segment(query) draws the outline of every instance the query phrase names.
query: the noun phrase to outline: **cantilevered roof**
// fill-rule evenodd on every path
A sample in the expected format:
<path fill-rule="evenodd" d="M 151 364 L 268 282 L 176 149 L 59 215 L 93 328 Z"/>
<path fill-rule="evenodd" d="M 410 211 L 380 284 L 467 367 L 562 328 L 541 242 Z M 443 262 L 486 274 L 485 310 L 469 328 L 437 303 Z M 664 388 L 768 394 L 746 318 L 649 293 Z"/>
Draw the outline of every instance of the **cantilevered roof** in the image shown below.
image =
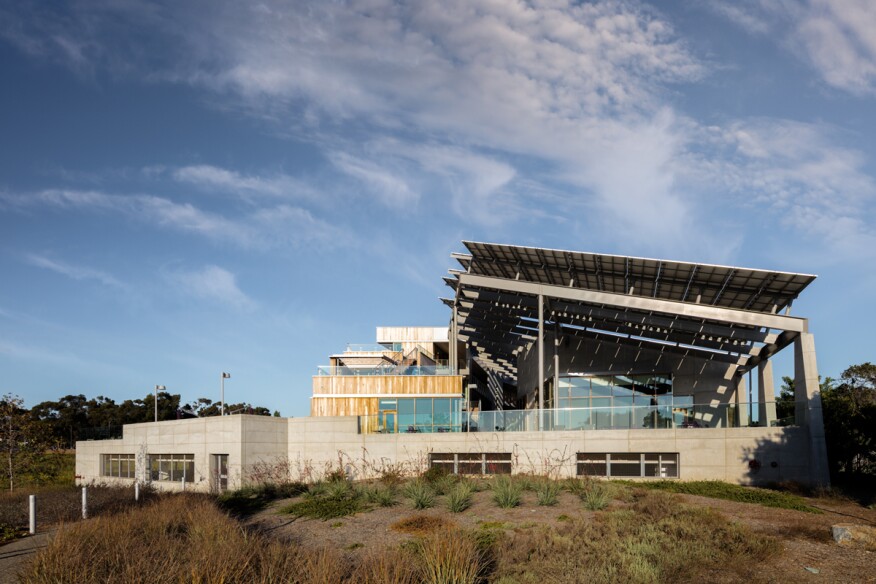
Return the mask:
<path fill-rule="evenodd" d="M 764 312 L 777 312 L 786 307 L 815 279 L 815 275 L 645 258 L 464 241 L 472 255 L 452 254 L 469 273 L 534 282 L 669 300 Z"/>
<path fill-rule="evenodd" d="M 444 281 L 455 290 L 454 298 L 443 300 L 457 309 L 460 338 L 470 344 L 478 360 L 504 375 L 516 376 L 516 359 L 521 350 L 535 339 L 538 324 L 537 297 L 541 293 L 546 300 L 544 319 L 564 336 L 604 339 L 655 350 L 738 363 L 742 354 L 756 359 L 760 351 L 776 352 L 795 330 L 802 331 L 806 321 L 778 315 L 815 279 L 813 275 L 696 263 L 465 241 L 470 254 L 453 253 L 464 270 L 450 270 Z M 778 340 L 770 330 L 790 332 Z"/>

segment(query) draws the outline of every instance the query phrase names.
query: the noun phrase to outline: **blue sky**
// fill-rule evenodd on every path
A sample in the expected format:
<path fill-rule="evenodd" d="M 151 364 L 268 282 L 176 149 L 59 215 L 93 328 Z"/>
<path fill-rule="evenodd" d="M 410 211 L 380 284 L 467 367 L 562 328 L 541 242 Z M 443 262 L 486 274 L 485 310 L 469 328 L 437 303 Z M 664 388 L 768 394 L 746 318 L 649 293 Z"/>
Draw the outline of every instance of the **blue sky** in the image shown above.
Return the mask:
<path fill-rule="evenodd" d="M 876 206 L 876 6 L 868 0 L 610 1 L 600 3 L 467 1 L 404 3 L 387 0 L 352 2 L 149 2 L 134 0 L 21 1 L 0 3 L 0 392 L 18 393 L 30 404 L 72 393 L 133 399 L 161 383 L 187 400 L 217 396 L 221 370 L 233 373 L 226 387 L 228 401 L 249 401 L 291 415 L 307 415 L 311 374 L 347 342 L 371 342 L 377 325 L 440 325 L 447 322 L 442 276 L 464 239 L 730 264 L 819 274 L 793 311 L 811 318 L 822 374 L 836 376 L 850 364 L 875 359 L 869 334 L 875 324 Z"/>

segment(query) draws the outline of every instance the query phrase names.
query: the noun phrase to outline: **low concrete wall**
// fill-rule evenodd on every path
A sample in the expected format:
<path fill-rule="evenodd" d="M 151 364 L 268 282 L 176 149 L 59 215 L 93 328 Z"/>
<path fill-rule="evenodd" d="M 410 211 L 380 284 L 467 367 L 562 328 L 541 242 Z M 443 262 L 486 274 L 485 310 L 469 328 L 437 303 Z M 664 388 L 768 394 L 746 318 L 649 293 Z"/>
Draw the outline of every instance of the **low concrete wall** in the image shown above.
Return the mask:
<path fill-rule="evenodd" d="M 556 476 L 575 476 L 577 453 L 679 453 L 680 478 L 684 480 L 721 480 L 738 483 L 753 484 L 791 480 L 805 483 L 809 482 L 808 433 L 806 428 L 685 428 L 658 430 L 628 430 L 406 434 L 357 434 L 356 418 L 305 418 L 290 420 L 289 441 L 289 456 L 294 475 L 302 479 L 318 478 L 333 469 L 343 468 L 354 478 L 370 478 L 390 469 L 411 473 L 427 469 L 429 453 L 458 452 L 511 452 L 514 473 L 550 474 Z"/>
<path fill-rule="evenodd" d="M 123 439 L 77 442 L 76 471 L 80 483 L 96 482 L 130 484 L 138 480 L 163 490 L 180 490 L 181 483 L 149 480 L 148 457 L 155 454 L 194 454 L 195 480 L 185 488 L 207 492 L 211 487 L 210 454 L 228 454 L 230 488 L 237 488 L 266 469 L 291 480 L 313 481 L 340 467 L 353 478 L 372 478 L 390 469 L 410 475 L 428 469 L 429 453 L 511 452 L 513 473 L 548 474 L 559 477 L 575 476 L 577 453 L 679 453 L 679 479 L 686 480 L 710 479 L 749 484 L 784 481 L 810 482 L 809 439 L 808 428 L 696 428 L 580 431 L 405 434 L 360 434 L 356 417 L 274 418 L 258 416 L 230 416 L 130 425 L 125 427 Z M 134 454 L 137 461 L 137 480 L 99 476 L 101 454 Z"/>

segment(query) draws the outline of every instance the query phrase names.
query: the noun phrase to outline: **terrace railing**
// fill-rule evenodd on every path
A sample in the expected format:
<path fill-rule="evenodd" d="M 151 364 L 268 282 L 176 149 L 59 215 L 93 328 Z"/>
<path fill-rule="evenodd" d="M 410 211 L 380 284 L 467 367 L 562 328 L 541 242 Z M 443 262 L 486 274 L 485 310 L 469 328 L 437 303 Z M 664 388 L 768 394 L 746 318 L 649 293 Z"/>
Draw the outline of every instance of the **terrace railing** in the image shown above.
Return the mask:
<path fill-rule="evenodd" d="M 359 416 L 360 433 L 409 433 L 562 431 L 597 430 L 733 428 L 799 425 L 793 417 L 780 419 L 767 412 L 775 412 L 775 402 L 754 403 L 686 406 L 636 406 L 573 408 L 536 410 L 517 410 L 469 412 L 436 418 L 419 414 L 400 414 L 388 420 L 383 414 Z"/>
<path fill-rule="evenodd" d="M 425 366 L 400 366 L 389 364 L 382 365 L 362 367 L 336 366 L 317 366 L 317 376 L 363 376 L 386 375 L 401 376 L 405 375 L 418 376 L 452 375 L 451 368 L 445 365 Z"/>

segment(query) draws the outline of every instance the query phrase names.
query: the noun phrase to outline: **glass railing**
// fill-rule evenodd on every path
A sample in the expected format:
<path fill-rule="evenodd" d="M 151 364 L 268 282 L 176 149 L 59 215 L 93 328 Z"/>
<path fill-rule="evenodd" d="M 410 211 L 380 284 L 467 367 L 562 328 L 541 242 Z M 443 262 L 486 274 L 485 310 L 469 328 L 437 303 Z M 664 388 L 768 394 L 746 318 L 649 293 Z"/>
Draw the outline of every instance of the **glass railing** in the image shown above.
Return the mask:
<path fill-rule="evenodd" d="M 484 411 L 475 413 L 464 412 L 434 419 L 418 414 L 388 416 L 384 413 L 360 417 L 360 432 L 366 433 L 497 432 L 600 430 L 728 428 L 796 426 L 794 418 L 775 418 L 775 402 L 683 406 L 635 406 L 580 408 L 533 410 Z"/>
<path fill-rule="evenodd" d="M 384 364 L 376 366 L 359 367 L 341 366 L 317 366 L 317 376 L 369 376 L 382 375 L 405 376 L 426 376 L 449 375 L 453 374 L 450 367 L 444 365 L 428 366 L 400 366 L 389 364 Z"/>
<path fill-rule="evenodd" d="M 354 343 L 352 344 L 347 344 L 345 352 L 372 352 L 379 353 L 398 352 L 402 350 L 402 345 L 399 343 L 384 345 L 376 343 Z"/>

